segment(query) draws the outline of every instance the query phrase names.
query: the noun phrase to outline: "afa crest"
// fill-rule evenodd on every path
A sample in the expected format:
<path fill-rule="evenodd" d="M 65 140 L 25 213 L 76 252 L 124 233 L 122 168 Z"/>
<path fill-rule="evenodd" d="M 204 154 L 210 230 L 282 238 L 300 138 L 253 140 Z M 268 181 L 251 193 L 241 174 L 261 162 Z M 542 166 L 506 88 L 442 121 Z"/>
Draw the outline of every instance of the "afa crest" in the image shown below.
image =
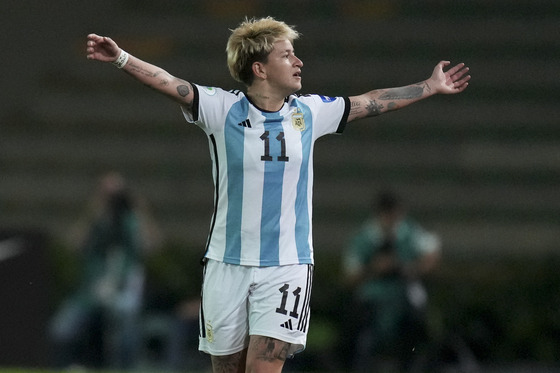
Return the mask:
<path fill-rule="evenodd" d="M 306 127 L 303 113 L 300 108 L 296 108 L 293 114 L 292 115 L 292 125 L 294 129 L 301 132 L 305 130 Z"/>
<path fill-rule="evenodd" d="M 206 338 L 209 343 L 214 343 L 214 340 L 213 327 L 210 321 L 207 321 L 206 326 Z"/>

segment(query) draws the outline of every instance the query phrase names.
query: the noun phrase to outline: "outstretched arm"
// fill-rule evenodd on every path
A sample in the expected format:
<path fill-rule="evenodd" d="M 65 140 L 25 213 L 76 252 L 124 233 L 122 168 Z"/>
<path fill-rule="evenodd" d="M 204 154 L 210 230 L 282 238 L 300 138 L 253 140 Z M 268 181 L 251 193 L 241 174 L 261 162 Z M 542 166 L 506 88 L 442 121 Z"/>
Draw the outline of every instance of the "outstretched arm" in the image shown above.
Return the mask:
<path fill-rule="evenodd" d="M 119 66 L 127 73 L 145 85 L 163 94 L 190 109 L 194 97 L 192 85 L 188 82 L 173 76 L 166 71 L 129 54 L 127 59 L 122 58 L 127 55 L 111 38 L 101 36 L 94 34 L 87 35 L 87 48 L 86 50 L 88 59 L 115 63 L 119 62 L 124 65 Z"/>
<path fill-rule="evenodd" d="M 358 96 L 350 97 L 351 108 L 348 121 L 379 115 L 389 111 L 396 110 L 428 97 L 435 94 L 453 94 L 461 92 L 467 88 L 471 76 L 467 74 L 470 68 L 465 67 L 464 63 L 460 63 L 446 71 L 442 70 L 449 65 L 450 61 L 441 61 L 436 65 L 430 78 L 421 82 L 403 87 L 373 90 Z"/>

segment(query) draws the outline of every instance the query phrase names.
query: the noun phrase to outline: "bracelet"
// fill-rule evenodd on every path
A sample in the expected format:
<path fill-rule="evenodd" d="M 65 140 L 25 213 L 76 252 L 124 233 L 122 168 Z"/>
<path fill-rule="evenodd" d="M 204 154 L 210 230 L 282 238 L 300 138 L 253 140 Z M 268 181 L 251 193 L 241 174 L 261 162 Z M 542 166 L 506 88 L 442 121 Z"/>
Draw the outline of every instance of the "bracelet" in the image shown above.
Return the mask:
<path fill-rule="evenodd" d="M 119 56 L 116 60 L 112 62 L 113 65 L 120 69 L 122 69 L 127 63 L 129 58 L 129 54 L 125 51 L 121 49 L 121 52 Z"/>

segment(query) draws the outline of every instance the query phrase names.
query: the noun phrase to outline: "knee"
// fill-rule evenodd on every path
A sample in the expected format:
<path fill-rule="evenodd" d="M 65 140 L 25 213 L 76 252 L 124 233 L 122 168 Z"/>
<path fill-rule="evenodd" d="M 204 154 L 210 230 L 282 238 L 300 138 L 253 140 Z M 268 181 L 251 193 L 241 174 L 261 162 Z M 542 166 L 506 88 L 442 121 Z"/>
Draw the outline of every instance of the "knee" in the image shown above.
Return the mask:
<path fill-rule="evenodd" d="M 246 366 L 245 373 L 279 373 L 283 370 L 284 360 L 265 360 L 256 358 L 252 358 L 247 360 Z"/>

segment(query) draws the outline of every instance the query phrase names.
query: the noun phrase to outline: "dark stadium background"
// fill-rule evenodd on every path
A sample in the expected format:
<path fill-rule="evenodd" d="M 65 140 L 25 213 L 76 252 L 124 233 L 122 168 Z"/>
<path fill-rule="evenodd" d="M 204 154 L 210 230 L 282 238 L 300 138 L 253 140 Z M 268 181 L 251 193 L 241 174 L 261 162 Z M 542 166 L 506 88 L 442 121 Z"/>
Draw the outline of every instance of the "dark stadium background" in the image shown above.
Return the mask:
<path fill-rule="evenodd" d="M 227 74 L 224 49 L 229 30 L 245 16 L 271 15 L 296 26 L 303 35 L 295 50 L 303 62 L 303 92 L 350 96 L 370 89 L 402 85 L 426 79 L 440 58 L 469 64 L 473 78 L 470 86 L 462 95 L 435 97 L 400 112 L 349 125 L 345 134 L 322 139 L 316 145 L 314 232 L 317 264 L 313 303 L 314 323 L 307 352 L 298 359 L 309 362 L 300 370 L 343 370 L 345 350 L 336 344 L 342 324 L 338 310 L 346 295 L 340 284 L 339 254 L 348 237 L 367 214 L 367 207 L 376 189 L 390 184 L 407 199 L 412 214 L 443 237 L 444 261 L 429 283 L 435 326 L 463 337 L 485 370 L 549 369 L 560 366 L 560 189 L 560 63 L 560 2 L 552 0 L 417 0 L 183 1 L 179 0 L 141 1 L 126 0 L 64 1 L 5 0 L 0 3 L 1 88 L 0 95 L 0 228 L 2 240 L 17 237 L 23 249 L 0 262 L 0 366 L 49 366 L 49 353 L 44 328 L 50 313 L 71 286 L 77 270 L 67 253 L 67 231 L 82 214 L 99 174 L 112 169 L 122 172 L 147 199 L 166 239 L 160 251 L 148 260 L 149 280 L 176 296 L 199 279 L 195 258 L 202 252 L 212 211 L 212 183 L 206 139 L 202 131 L 185 123 L 177 106 L 138 84 L 113 67 L 85 60 L 85 36 L 91 32 L 111 36 L 126 50 L 194 83 L 240 89 Z M 178 284 L 170 274 L 183 271 L 186 276 Z"/>

